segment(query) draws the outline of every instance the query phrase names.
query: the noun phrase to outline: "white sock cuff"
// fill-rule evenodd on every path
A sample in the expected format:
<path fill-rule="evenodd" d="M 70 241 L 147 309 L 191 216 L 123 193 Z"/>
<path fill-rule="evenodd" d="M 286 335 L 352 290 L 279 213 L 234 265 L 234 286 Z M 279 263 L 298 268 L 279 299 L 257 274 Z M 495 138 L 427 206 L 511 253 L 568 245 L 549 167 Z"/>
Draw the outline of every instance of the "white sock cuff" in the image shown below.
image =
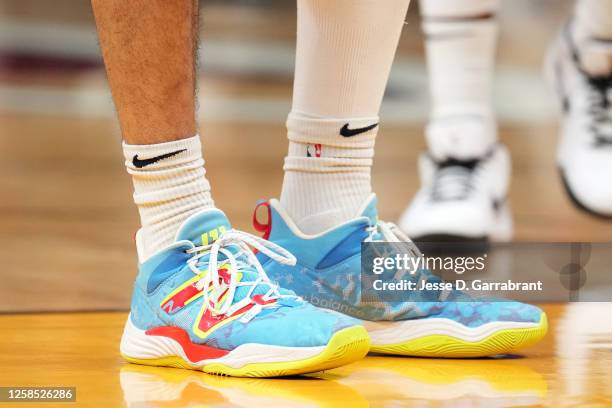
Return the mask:
<path fill-rule="evenodd" d="M 209 183 L 205 176 L 204 164 L 199 134 L 186 139 L 149 145 L 131 145 L 124 142 L 123 148 L 127 172 L 132 176 L 135 188 L 134 200 L 137 205 L 155 205 L 176 200 L 177 198 L 195 195 L 211 189 Z"/>
<path fill-rule="evenodd" d="M 499 9 L 500 4 L 499 0 L 420 0 L 419 6 L 421 15 L 426 18 L 459 18 L 476 16 L 491 13 L 496 13 Z"/>
<path fill-rule="evenodd" d="M 378 116 L 356 118 L 323 118 L 311 117 L 301 113 L 292 111 L 287 119 L 288 138 L 291 142 L 295 142 L 307 144 L 321 144 L 329 146 L 352 148 L 373 148 L 378 130 L 379 118 Z M 364 131 L 357 133 L 354 132 L 360 129 Z"/>
<path fill-rule="evenodd" d="M 139 167 L 135 164 L 135 160 L 145 160 L 177 152 L 168 158 L 156 161 L 146 165 L 146 172 L 182 165 L 186 163 L 198 161 L 202 159 L 202 149 L 200 137 L 198 134 L 185 139 L 155 144 L 141 145 L 133 145 L 123 142 L 123 149 L 126 167 L 129 173 L 133 175 L 132 171 L 138 171 L 143 167 Z M 194 167 L 201 166 L 203 163 L 194 163 Z"/>
<path fill-rule="evenodd" d="M 292 157 L 286 157 L 283 168 L 286 171 L 295 171 L 315 173 L 332 173 L 355 172 L 363 171 L 364 172 L 369 173 L 373 162 L 372 158 L 354 159 L 318 158 L 314 161 L 312 158 Z"/>
<path fill-rule="evenodd" d="M 476 34 L 487 35 L 487 34 L 496 36 L 499 28 L 499 24 L 497 20 L 493 19 L 473 20 L 468 20 L 458 19 L 456 20 L 423 20 L 422 25 L 425 34 L 429 36 L 449 34 L 455 34 L 456 36 L 457 31 L 469 30 L 472 35 Z"/>
<path fill-rule="evenodd" d="M 575 4 L 575 17 L 573 27 L 574 34 L 579 43 L 583 37 L 594 37 L 600 39 L 604 39 L 608 40 L 612 38 L 612 0 L 578 0 Z"/>
<path fill-rule="evenodd" d="M 185 197 L 201 193 L 201 192 L 210 190 L 210 184 L 204 177 L 204 171 L 198 173 L 199 178 L 204 181 L 193 182 L 179 186 L 163 188 L 163 190 L 144 192 L 135 192 L 133 195 L 134 202 L 138 205 L 155 205 L 175 200 L 181 197 Z"/>
<path fill-rule="evenodd" d="M 309 158 L 313 157 L 319 159 L 325 158 L 344 159 L 371 159 L 374 155 L 374 147 L 360 148 L 356 148 L 352 146 L 348 147 L 337 147 L 325 145 L 322 144 L 318 146 L 309 143 L 308 144 L 290 141 L 287 157 Z"/>
<path fill-rule="evenodd" d="M 149 145 L 132 145 L 123 143 L 126 170 L 131 174 L 134 187 L 133 201 L 137 204 L 141 220 L 142 229 L 139 235 L 138 248 L 140 260 L 146 259 L 174 241 L 176 232 L 183 221 L 193 214 L 205 208 L 215 207 L 211 196 L 209 183 L 205 176 L 200 137 L 196 135 L 186 139 Z"/>

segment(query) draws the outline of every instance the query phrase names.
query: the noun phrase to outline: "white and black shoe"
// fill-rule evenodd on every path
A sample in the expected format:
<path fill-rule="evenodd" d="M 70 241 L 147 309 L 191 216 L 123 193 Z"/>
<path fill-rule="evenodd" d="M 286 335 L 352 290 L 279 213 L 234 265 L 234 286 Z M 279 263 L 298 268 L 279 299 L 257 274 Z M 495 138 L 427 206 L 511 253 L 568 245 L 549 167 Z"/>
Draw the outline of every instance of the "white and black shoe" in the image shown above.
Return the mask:
<path fill-rule="evenodd" d="M 566 191 L 577 207 L 592 214 L 608 218 L 612 216 L 612 41 L 585 37 L 578 39 L 572 32 L 572 24 L 567 24 L 549 50 L 546 66 L 547 76 L 559 96 L 562 107 L 562 115 L 561 132 L 557 158 L 561 175 Z"/>
<path fill-rule="evenodd" d="M 476 118 L 459 119 L 454 123 L 434 123 L 429 125 L 427 132 L 429 151 L 421 155 L 419 162 L 421 187 L 411 203 L 400 218 L 399 225 L 412 239 L 421 242 L 467 242 L 506 241 L 512 238 L 512 220 L 507 199 L 507 194 L 511 172 L 510 156 L 506 147 L 495 142 L 496 134 L 494 122 Z"/>

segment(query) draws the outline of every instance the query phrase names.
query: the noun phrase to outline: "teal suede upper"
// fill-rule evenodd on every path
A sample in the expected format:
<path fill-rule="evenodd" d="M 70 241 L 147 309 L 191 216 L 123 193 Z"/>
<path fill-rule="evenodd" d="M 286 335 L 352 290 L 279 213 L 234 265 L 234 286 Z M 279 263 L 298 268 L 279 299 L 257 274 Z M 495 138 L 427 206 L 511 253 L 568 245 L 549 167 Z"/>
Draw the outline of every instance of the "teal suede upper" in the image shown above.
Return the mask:
<path fill-rule="evenodd" d="M 406 293 L 404 301 L 363 301 L 361 290 L 361 243 L 371 234 L 368 230 L 377 225 L 376 200 L 374 196 L 365 206 L 361 216 L 321 235 L 312 237 L 301 236 L 290 227 L 290 220 L 284 219 L 275 202 L 270 203 L 269 240 L 282 246 L 294 254 L 298 263 L 294 266 L 275 264 L 264 256 L 260 256 L 269 277 L 281 285 L 294 291 L 312 304 L 332 309 L 357 318 L 371 321 L 390 320 L 402 320 L 420 318 L 448 318 L 470 327 L 475 327 L 493 321 L 539 322 L 542 313 L 539 308 L 527 304 L 504 300 L 476 301 L 456 300 L 468 298 L 465 294 L 455 291 L 443 302 L 436 297 L 421 293 L 419 298 L 411 292 Z M 415 281 L 424 277 L 430 281 L 440 280 L 428 271 L 422 269 L 419 273 L 409 278 Z M 373 240 L 382 240 L 382 235 L 378 232 L 373 232 Z"/>
<path fill-rule="evenodd" d="M 172 326 L 181 328 L 188 333 L 192 342 L 230 350 L 242 344 L 253 343 L 282 346 L 301 347 L 325 346 L 334 333 L 342 329 L 360 323 L 356 320 L 332 311 L 314 307 L 301 299 L 294 296 L 293 292 L 281 289 L 280 293 L 288 296 L 277 299 L 276 303 L 267 306 L 248 322 L 242 322 L 240 318 L 222 325 L 202 339 L 193 329 L 204 303 L 203 296 L 181 308 L 170 308 L 162 309 L 161 304 L 170 294 L 187 281 L 195 276 L 194 272 L 188 267 L 187 262 L 193 255 L 184 252 L 200 244 L 202 234 L 222 226 L 228 231 L 232 228 L 222 211 L 211 209 L 192 216 L 183 226 L 177 235 L 178 239 L 176 243 L 154 255 L 139 266 L 139 272 L 135 282 L 131 307 L 131 318 L 134 325 L 142 331 L 162 326 Z M 242 282 L 250 281 L 254 282 L 259 276 L 255 268 L 241 268 Z M 248 294 L 247 287 L 238 287 L 235 293 L 233 303 L 240 301 Z M 267 283 L 259 283 L 251 295 L 264 294 L 271 288 Z M 204 256 L 199 261 L 197 268 L 202 271 L 207 269 L 208 258 Z"/>

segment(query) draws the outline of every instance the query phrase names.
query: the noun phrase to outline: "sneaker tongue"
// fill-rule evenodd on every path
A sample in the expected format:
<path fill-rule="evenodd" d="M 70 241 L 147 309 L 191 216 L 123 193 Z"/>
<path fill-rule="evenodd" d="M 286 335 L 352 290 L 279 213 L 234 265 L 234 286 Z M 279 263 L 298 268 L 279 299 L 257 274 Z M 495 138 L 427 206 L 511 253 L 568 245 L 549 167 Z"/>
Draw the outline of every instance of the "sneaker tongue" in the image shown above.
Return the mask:
<path fill-rule="evenodd" d="M 184 240 L 188 240 L 192 242 L 197 246 L 210 244 L 216 240 L 222 233 L 231 229 L 231 225 L 225 214 L 221 210 L 214 208 L 210 208 L 199 212 L 187 218 L 179 228 L 174 241 Z"/>
<path fill-rule="evenodd" d="M 367 217 L 370 221 L 371 225 L 375 225 L 378 221 L 377 206 L 377 197 L 375 194 L 371 194 L 365 202 L 362 207 L 361 211 L 359 212 L 360 216 Z"/>
<path fill-rule="evenodd" d="M 606 77 L 612 75 L 612 42 L 608 42 L 593 40 L 591 40 L 582 47 L 579 52 L 580 58 L 580 64 L 584 70 L 591 76 L 598 77 Z"/>

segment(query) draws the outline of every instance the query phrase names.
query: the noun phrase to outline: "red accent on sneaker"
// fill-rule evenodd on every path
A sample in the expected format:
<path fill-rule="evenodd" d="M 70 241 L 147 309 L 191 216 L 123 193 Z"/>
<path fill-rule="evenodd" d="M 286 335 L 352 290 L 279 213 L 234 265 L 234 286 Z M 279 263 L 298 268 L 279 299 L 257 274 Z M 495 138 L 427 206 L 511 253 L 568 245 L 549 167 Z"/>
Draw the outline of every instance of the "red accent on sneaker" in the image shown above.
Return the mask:
<path fill-rule="evenodd" d="M 201 331 L 206 332 L 224 321 L 230 317 L 225 314 L 213 315 L 210 309 L 204 310 L 204 312 L 199 322 L 198 323 L 198 327 Z M 263 295 L 254 295 L 252 299 L 254 303 L 250 303 L 235 312 L 232 316 L 238 316 L 247 312 L 255 306 L 255 304 L 264 305 L 264 306 L 276 302 L 276 299 L 264 300 Z"/>
<path fill-rule="evenodd" d="M 263 295 L 260 294 L 252 296 L 252 300 L 256 303 L 260 305 L 265 305 L 269 304 L 277 302 L 276 301 L 276 299 L 272 299 L 266 300 L 263 299 Z"/>
<path fill-rule="evenodd" d="M 207 359 L 211 359 L 223 357 L 229 353 L 229 351 L 215 348 L 200 344 L 193 343 L 190 339 L 188 334 L 183 330 L 177 327 L 167 326 L 163 326 L 150 329 L 145 332 L 147 335 L 154 336 L 161 336 L 170 338 L 179 343 L 188 359 L 192 362 L 196 362 Z"/>
<path fill-rule="evenodd" d="M 254 229 L 259 232 L 263 233 L 262 238 L 269 239 L 271 231 L 271 209 L 268 201 L 261 200 L 257 202 L 255 209 L 254 209 L 252 221 Z M 266 207 L 267 211 L 267 223 L 265 224 L 260 223 L 257 218 L 257 211 L 261 206 Z"/>
<path fill-rule="evenodd" d="M 171 314 L 185 307 L 186 302 L 198 294 L 202 290 L 196 288 L 197 281 L 186 287 L 171 298 L 161 304 L 161 307 L 166 313 Z M 229 285 L 231 277 L 226 268 L 218 269 L 219 277 L 219 284 L 224 284 Z M 227 290 L 220 295 L 223 296 Z M 212 285 L 212 281 L 209 286 L 209 289 Z"/>
<path fill-rule="evenodd" d="M 226 268 L 223 268 L 218 270 L 218 273 L 220 280 L 219 284 L 224 283 L 228 285 L 229 285 L 231 278 L 230 274 L 229 273 Z"/>
<path fill-rule="evenodd" d="M 166 313 L 170 314 L 179 310 L 183 308 L 186 302 L 194 296 L 198 294 L 200 290 L 196 288 L 195 283 L 188 286 L 176 294 L 161 305 L 161 307 Z"/>
<path fill-rule="evenodd" d="M 198 327 L 201 331 L 206 332 L 217 325 L 229 318 L 226 314 L 213 315 L 210 309 L 204 310 L 204 312 L 199 322 L 198 323 Z M 254 305 L 254 303 L 250 303 L 235 312 L 232 316 L 240 315 L 250 310 Z"/>

